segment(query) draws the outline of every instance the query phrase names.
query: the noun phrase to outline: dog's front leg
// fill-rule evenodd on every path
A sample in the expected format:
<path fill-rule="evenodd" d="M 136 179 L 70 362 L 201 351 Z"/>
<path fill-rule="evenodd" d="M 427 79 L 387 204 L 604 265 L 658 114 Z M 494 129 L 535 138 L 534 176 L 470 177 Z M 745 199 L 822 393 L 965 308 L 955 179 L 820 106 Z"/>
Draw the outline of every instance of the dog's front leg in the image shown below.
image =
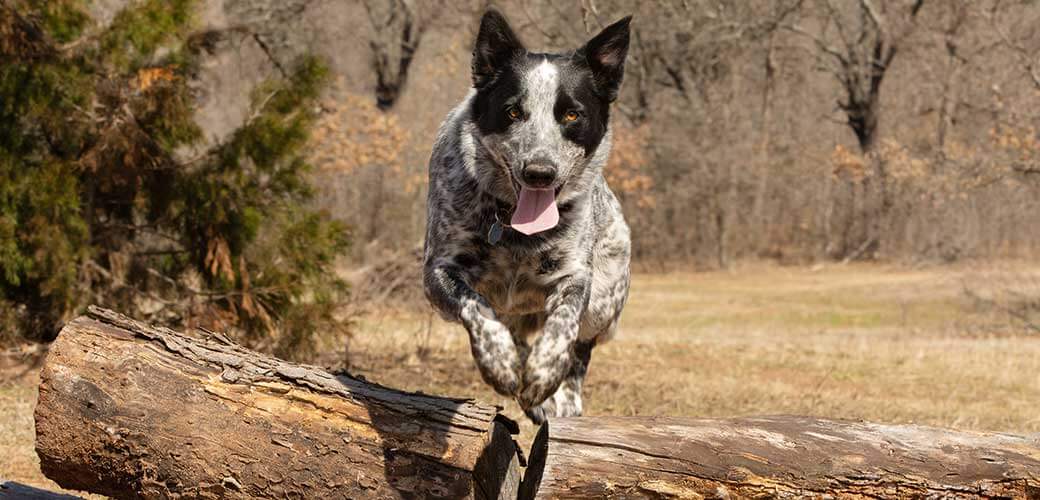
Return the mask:
<path fill-rule="evenodd" d="M 573 358 L 573 348 L 577 339 L 582 315 L 588 304 L 591 289 L 589 279 L 565 278 L 556 285 L 545 302 L 548 314 L 541 336 L 536 340 L 526 361 L 523 379 L 523 386 L 518 402 L 525 410 L 538 405 L 554 393 L 570 369 Z"/>
<path fill-rule="evenodd" d="M 519 390 L 521 362 L 511 334 L 508 328 L 496 319 L 495 315 L 485 299 L 468 285 L 462 278 L 459 269 L 447 266 L 436 266 L 428 269 L 424 274 L 424 285 L 427 296 L 447 319 L 462 322 L 469 335 L 472 354 L 483 379 L 499 393 L 508 396 L 515 396 Z"/>

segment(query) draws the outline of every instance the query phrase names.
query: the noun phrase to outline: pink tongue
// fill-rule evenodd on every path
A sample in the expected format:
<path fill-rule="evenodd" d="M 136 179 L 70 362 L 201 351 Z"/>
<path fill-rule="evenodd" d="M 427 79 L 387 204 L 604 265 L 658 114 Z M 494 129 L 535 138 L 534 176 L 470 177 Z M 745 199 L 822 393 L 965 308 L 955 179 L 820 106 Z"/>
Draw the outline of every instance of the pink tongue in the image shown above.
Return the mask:
<path fill-rule="evenodd" d="M 510 222 L 512 228 L 524 234 L 529 235 L 541 232 L 555 227 L 559 221 L 559 214 L 555 200 L 555 194 L 553 189 L 530 189 L 522 186 L 516 208 Z"/>

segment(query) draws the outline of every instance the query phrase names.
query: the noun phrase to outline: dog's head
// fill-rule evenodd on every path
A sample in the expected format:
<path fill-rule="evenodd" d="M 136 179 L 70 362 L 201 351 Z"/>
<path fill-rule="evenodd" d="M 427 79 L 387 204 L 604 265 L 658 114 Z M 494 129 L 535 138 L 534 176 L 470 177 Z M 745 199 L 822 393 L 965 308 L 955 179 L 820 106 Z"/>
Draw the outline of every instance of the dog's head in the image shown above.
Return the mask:
<path fill-rule="evenodd" d="M 511 187 L 516 196 L 516 207 L 512 222 L 518 230 L 530 234 L 552 228 L 558 219 L 555 200 L 562 190 L 582 189 L 569 183 L 580 180 L 592 169 L 602 168 L 602 161 L 593 161 L 608 132 L 609 105 L 617 98 L 628 48 L 631 16 L 610 25 L 583 46 L 573 51 L 556 54 L 536 53 L 527 50 L 498 11 L 491 9 L 483 16 L 473 52 L 472 73 L 476 93 L 472 103 L 472 116 L 479 134 L 479 141 L 497 165 L 505 168 L 498 169 L 496 183 Z"/>

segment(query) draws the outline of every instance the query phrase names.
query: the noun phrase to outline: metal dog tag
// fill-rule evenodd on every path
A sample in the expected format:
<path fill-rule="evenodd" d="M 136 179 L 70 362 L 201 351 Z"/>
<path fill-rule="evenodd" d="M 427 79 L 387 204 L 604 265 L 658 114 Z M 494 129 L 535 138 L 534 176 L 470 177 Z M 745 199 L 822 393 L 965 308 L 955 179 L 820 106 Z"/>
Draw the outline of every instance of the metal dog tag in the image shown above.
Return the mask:
<path fill-rule="evenodd" d="M 491 226 L 487 234 L 487 240 L 489 244 L 494 245 L 498 243 L 501 239 L 503 231 L 503 227 L 497 219 Z"/>

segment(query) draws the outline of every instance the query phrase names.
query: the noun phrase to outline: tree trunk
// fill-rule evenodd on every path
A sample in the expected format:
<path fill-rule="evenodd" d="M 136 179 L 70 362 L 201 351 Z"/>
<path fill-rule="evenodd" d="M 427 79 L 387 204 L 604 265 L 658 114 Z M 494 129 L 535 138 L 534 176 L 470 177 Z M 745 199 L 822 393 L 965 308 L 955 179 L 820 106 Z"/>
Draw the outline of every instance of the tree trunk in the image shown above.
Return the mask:
<path fill-rule="evenodd" d="M 766 217 L 764 209 L 769 185 L 774 167 L 771 159 L 773 98 L 775 94 L 775 78 L 777 70 L 774 55 L 774 31 L 770 31 L 767 38 L 766 51 L 764 61 L 764 87 L 761 105 L 760 118 L 758 134 L 756 176 L 756 187 L 751 210 L 751 220 L 754 225 L 752 243 L 757 256 L 765 255 L 770 236 L 769 232 L 770 222 L 779 222 L 775 217 Z"/>
<path fill-rule="evenodd" d="M 331 375 L 317 368 L 292 364 L 244 350 L 216 333 L 202 340 L 161 328 L 150 327 L 106 310 L 92 308 L 89 315 L 70 322 L 52 346 L 43 370 L 36 414 L 37 446 L 43 472 L 61 486 L 124 498 L 186 497 L 405 498 L 802 498 L 904 498 L 995 497 L 1040 499 L 1040 439 L 1001 434 L 951 431 L 912 425 L 884 425 L 787 416 L 732 419 L 692 419 L 641 417 L 588 417 L 552 420 L 539 430 L 522 483 L 516 447 L 510 436 L 517 425 L 498 414 L 497 408 L 471 401 L 400 392 L 343 375 Z"/>
<path fill-rule="evenodd" d="M 451 399 L 397 391 L 344 375 L 332 375 L 316 367 L 295 365 L 246 350 L 217 335 L 200 340 L 163 328 L 150 327 L 106 310 L 91 308 L 89 316 L 70 321 L 52 346 L 41 375 L 40 395 L 36 412 L 37 448 L 43 472 L 61 486 L 123 498 L 162 497 L 435 498 L 515 498 L 519 480 L 519 463 L 510 431 L 516 432 L 516 424 L 498 414 L 498 408 L 465 399 Z"/>
<path fill-rule="evenodd" d="M 884 425 L 783 416 L 733 419 L 688 419 L 641 417 L 591 417 L 551 420 L 537 436 L 519 498 L 938 498 L 965 497 L 1040 498 L 1040 440 L 994 433 L 960 432 L 913 425 Z"/>

